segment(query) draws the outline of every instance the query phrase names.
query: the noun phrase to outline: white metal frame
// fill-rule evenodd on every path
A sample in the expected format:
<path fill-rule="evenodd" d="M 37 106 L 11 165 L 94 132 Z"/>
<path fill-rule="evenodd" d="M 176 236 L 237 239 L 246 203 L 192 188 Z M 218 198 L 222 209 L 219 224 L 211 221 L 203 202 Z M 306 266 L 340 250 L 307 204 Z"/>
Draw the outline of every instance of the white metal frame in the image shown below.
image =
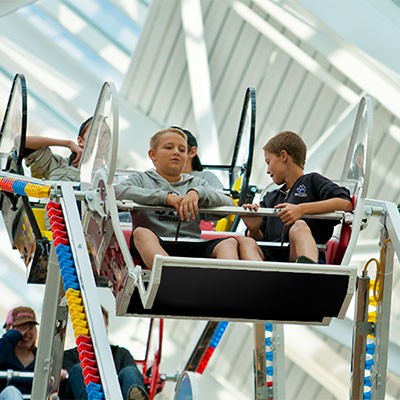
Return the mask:
<path fill-rule="evenodd" d="M 149 296 L 145 299 L 142 298 L 144 308 L 148 309 L 149 313 L 143 316 L 153 316 L 151 310 L 161 279 L 163 267 L 169 267 L 184 268 L 189 267 L 194 268 L 217 269 L 229 269 L 253 271 L 275 271 L 293 273 L 308 273 L 313 274 L 318 273 L 327 274 L 348 275 L 349 279 L 347 293 L 337 318 L 344 318 L 346 312 L 354 292 L 357 268 L 350 266 L 342 266 L 314 264 L 288 263 L 278 263 L 259 261 L 233 260 L 228 260 L 201 258 L 195 258 L 177 257 L 156 255 L 154 259 L 152 270 L 149 272 L 150 278 L 147 289 Z M 235 321 L 250 322 L 259 322 L 259 321 L 247 319 L 238 319 Z M 331 318 L 324 318 L 321 325 L 328 325 Z M 272 321 L 280 323 L 294 323 L 291 321 Z M 208 315 L 198 319 L 212 319 Z M 301 324 L 310 324 L 314 325 L 319 323 L 309 323 L 301 322 Z"/>

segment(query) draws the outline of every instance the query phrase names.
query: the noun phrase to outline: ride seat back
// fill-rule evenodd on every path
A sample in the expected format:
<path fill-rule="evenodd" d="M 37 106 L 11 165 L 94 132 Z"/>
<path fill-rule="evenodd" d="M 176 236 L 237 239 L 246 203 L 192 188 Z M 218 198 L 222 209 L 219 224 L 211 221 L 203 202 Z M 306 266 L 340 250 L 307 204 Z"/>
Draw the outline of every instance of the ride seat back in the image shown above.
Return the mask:
<path fill-rule="evenodd" d="M 335 230 L 334 234 L 331 239 L 327 243 L 327 249 L 325 253 L 326 264 L 340 265 L 350 240 L 352 230 L 349 224 L 345 223 L 340 224 L 342 225 L 338 225 L 339 229 Z"/>
<path fill-rule="evenodd" d="M 132 227 L 130 226 L 121 226 L 124 237 L 127 244 L 130 249 L 130 238 L 132 234 Z"/>
<path fill-rule="evenodd" d="M 359 226 L 356 227 L 350 224 L 343 221 L 335 227 L 332 237 L 326 244 L 327 248 L 325 252 L 325 259 L 327 264 L 339 265 L 341 264 L 351 238 L 352 233 L 353 229 L 361 230 Z M 360 194 L 360 188 L 357 184 L 353 189 L 353 193 L 351 198 L 354 212 L 355 212 L 358 202 Z"/>

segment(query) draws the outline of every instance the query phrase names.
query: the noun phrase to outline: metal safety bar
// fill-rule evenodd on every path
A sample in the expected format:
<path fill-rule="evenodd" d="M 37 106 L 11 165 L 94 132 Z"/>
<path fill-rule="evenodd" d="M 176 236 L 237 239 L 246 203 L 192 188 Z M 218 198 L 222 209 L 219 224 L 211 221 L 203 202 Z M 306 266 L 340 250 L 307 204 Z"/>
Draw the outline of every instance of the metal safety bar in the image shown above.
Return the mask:
<path fill-rule="evenodd" d="M 268 208 L 260 208 L 256 211 L 247 210 L 242 207 L 230 206 L 220 206 L 222 207 L 204 208 L 199 208 L 199 214 L 209 214 L 224 215 L 235 214 L 241 216 L 255 216 L 266 217 L 275 216 L 279 213 L 280 209 Z M 138 204 L 132 201 L 122 200 L 124 201 L 117 201 L 117 206 L 120 211 L 171 211 L 171 207 L 154 206 Z M 341 211 L 335 211 L 335 212 L 320 214 L 308 214 L 303 216 L 302 218 L 332 220 L 342 220 L 345 216 L 350 218 L 352 214 Z"/>

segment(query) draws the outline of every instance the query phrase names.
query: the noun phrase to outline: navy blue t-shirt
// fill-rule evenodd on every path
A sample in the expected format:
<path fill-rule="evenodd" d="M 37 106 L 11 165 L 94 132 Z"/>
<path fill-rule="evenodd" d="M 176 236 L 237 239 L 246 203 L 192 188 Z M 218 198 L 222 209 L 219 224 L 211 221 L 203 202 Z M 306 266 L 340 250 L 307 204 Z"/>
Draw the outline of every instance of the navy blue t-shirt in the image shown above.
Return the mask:
<path fill-rule="evenodd" d="M 11 329 L 4 334 L 0 339 L 0 370 L 5 371 L 9 370 L 24 372 L 34 372 L 34 367 L 35 361 L 25 367 L 15 355 L 15 348 L 20 340 L 22 339 L 22 335 L 18 330 Z M 11 378 L 11 384 L 21 391 L 22 394 L 30 394 L 32 389 L 32 379 L 22 379 L 17 377 Z M 0 393 L 6 386 L 6 380 L 0 380 Z M 36 347 L 33 350 L 36 356 Z"/>
<path fill-rule="evenodd" d="M 347 188 L 339 186 L 327 178 L 317 173 L 309 173 L 298 178 L 288 192 L 285 189 L 285 184 L 279 188 L 265 194 L 265 195 L 260 203 L 260 207 L 271 208 L 280 203 L 285 203 L 297 204 L 320 201 L 335 198 L 340 198 L 351 201 L 350 193 Z M 317 244 L 324 244 L 332 237 L 334 226 L 340 221 L 309 219 L 303 218 L 311 229 L 314 238 Z M 279 217 L 264 217 L 261 230 L 264 234 L 264 241 L 281 242 L 282 232 L 285 228 L 284 224 Z M 286 229 L 284 241 L 288 242 L 288 230 Z"/>

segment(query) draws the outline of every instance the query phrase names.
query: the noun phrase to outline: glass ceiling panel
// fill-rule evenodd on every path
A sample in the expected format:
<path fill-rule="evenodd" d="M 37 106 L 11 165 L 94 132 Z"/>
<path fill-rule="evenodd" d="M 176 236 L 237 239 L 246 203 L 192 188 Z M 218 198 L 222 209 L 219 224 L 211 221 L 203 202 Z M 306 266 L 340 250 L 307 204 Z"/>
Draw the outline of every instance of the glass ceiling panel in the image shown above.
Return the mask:
<path fill-rule="evenodd" d="M 61 47 L 66 54 L 71 57 L 82 63 L 96 75 L 102 78 L 112 79 L 116 84 L 120 83 L 122 79 L 121 74 L 117 71 L 101 57 L 69 31 L 64 28 L 60 23 L 52 18 L 35 4 L 17 11 L 22 15 L 39 31 Z"/>
<path fill-rule="evenodd" d="M 108 1 L 104 0 L 87 0 L 84 2 L 80 0 L 65 0 L 64 3 L 70 6 L 75 12 L 88 21 L 95 27 L 104 34 L 119 47 L 128 54 L 132 55 L 137 43 L 141 29 L 138 23 L 134 21 L 117 7 Z"/>

